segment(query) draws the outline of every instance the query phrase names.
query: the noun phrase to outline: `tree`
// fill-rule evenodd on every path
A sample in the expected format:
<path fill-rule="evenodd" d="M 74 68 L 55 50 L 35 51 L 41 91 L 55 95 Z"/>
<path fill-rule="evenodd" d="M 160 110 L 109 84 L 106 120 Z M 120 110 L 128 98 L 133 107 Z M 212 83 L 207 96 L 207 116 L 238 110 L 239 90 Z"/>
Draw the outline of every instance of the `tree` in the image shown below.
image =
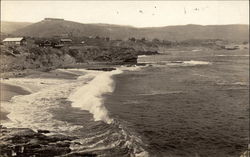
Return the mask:
<path fill-rule="evenodd" d="M 137 40 L 133 37 L 129 38 L 129 41 L 135 42 Z"/>
<path fill-rule="evenodd" d="M 145 42 L 146 40 L 146 38 L 144 37 L 140 39 L 142 40 L 140 41 Z"/>
<path fill-rule="evenodd" d="M 105 38 L 106 41 L 110 41 L 110 38 L 108 37 Z"/>
<path fill-rule="evenodd" d="M 156 38 L 155 38 L 151 41 L 154 43 L 160 43 L 160 40 Z"/>

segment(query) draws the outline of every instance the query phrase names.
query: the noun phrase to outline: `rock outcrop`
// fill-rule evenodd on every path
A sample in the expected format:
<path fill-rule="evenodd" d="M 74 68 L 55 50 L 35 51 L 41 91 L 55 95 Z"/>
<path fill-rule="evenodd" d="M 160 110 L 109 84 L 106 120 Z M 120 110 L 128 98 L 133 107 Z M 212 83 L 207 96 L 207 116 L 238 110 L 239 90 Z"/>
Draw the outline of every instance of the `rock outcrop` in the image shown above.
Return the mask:
<path fill-rule="evenodd" d="M 76 137 L 72 137 L 59 134 L 53 135 L 45 135 L 42 133 L 46 133 L 50 132 L 46 130 L 41 130 L 37 132 L 27 128 L 9 128 L 1 127 L 0 146 L 0 156 L 5 157 L 15 156 L 22 157 L 31 157 L 29 156 L 36 157 L 50 157 L 63 155 L 67 154 L 71 152 L 70 146 L 70 142 L 75 139 L 76 139 Z"/>

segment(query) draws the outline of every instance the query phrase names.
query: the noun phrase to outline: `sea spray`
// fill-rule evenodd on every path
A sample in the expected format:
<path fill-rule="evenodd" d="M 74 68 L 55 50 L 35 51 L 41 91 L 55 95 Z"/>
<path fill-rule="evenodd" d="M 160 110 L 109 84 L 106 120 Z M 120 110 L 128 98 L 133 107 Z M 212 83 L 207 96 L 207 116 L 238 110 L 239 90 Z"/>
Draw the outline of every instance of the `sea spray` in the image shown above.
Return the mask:
<path fill-rule="evenodd" d="M 75 91 L 70 95 L 68 99 L 72 102 L 72 107 L 78 107 L 84 110 L 86 110 L 93 114 L 93 116 L 96 121 L 101 120 L 109 124 L 113 121 L 108 115 L 108 113 L 104 105 L 103 104 L 103 94 L 113 92 L 114 88 L 114 82 L 111 76 L 122 73 L 120 69 L 109 72 L 89 71 L 89 74 L 79 77 L 79 79 L 77 80 L 84 79 L 88 79 L 92 77 L 94 77 L 93 79 L 86 84 L 75 89 Z"/>

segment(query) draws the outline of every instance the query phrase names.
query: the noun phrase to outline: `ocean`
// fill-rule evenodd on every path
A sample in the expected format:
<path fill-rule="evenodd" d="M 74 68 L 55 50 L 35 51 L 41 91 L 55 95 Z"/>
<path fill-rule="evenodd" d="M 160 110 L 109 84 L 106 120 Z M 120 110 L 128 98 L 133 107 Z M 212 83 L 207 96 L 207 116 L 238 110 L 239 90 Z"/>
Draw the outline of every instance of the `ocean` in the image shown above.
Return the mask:
<path fill-rule="evenodd" d="M 80 69 L 58 69 L 50 73 L 63 74 L 68 77 L 35 77 L 13 78 L 2 82 L 20 86 L 32 94 L 14 96 L 10 101 L 1 103 L 3 108 L 9 112 L 7 120 L 2 123 L 7 127 L 25 127 L 33 129 L 41 129 L 50 130 L 51 134 L 57 133 L 78 137 L 70 145 L 72 152 L 85 152 L 110 157 L 133 157 L 137 156 L 144 157 L 235 157 L 247 150 L 249 129 L 249 56 L 247 51 L 235 51 L 189 50 L 177 51 L 173 50 L 160 55 L 146 56 L 139 56 L 138 62 L 147 64 L 143 66 L 117 66 L 115 70 L 109 72 Z"/>

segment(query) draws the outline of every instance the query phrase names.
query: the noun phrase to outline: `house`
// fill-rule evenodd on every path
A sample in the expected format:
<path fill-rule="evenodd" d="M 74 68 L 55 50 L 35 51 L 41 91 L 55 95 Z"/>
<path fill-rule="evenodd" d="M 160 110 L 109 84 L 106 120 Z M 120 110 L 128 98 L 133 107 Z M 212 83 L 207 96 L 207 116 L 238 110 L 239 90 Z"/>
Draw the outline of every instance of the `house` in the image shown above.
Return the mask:
<path fill-rule="evenodd" d="M 60 42 L 63 44 L 69 44 L 73 41 L 72 40 L 68 38 L 63 38 L 65 39 L 60 39 Z"/>
<path fill-rule="evenodd" d="M 40 46 L 38 47 L 47 47 L 60 48 L 64 46 L 64 44 L 62 44 L 59 40 L 55 39 L 49 39 L 45 40 L 42 39 L 38 40 L 37 40 L 36 44 Z"/>
<path fill-rule="evenodd" d="M 46 46 L 48 47 L 52 46 L 52 42 L 48 40 L 47 40 L 43 42 L 43 46 L 47 47 Z"/>
<path fill-rule="evenodd" d="M 64 47 L 64 45 L 59 43 L 60 44 L 57 44 L 53 45 L 53 48 L 60 48 Z"/>
<path fill-rule="evenodd" d="M 24 37 L 16 37 L 12 38 L 6 38 L 3 40 L 3 44 L 6 45 L 26 45 L 26 41 Z"/>

